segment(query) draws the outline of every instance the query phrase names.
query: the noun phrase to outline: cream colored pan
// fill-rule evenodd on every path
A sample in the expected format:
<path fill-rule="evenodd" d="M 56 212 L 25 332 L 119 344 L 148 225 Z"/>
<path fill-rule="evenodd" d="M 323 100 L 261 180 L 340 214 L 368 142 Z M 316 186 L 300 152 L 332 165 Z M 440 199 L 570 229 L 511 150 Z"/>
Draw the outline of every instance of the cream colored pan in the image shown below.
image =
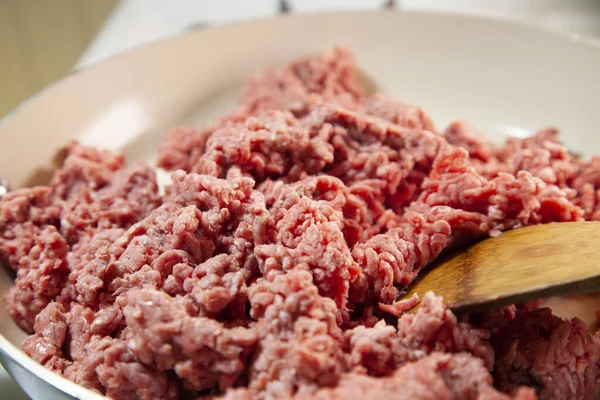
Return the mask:
<path fill-rule="evenodd" d="M 153 161 L 161 137 L 169 127 L 183 123 L 205 123 L 224 113 L 233 106 L 245 79 L 258 69 L 321 50 L 335 44 L 345 44 L 355 53 L 366 83 L 405 101 L 422 105 L 433 117 L 438 127 L 442 127 L 452 119 L 467 118 L 491 140 L 501 140 L 507 135 L 524 135 L 533 130 L 550 125 L 560 128 L 568 148 L 586 155 L 600 152 L 600 47 L 588 40 L 513 23 L 461 16 L 449 16 L 418 13 L 381 12 L 309 15 L 301 15 L 251 22 L 191 33 L 149 45 L 106 61 L 90 69 L 75 73 L 31 98 L 0 124 L 0 176 L 18 187 L 45 182 L 53 168 L 52 160 L 56 151 L 74 137 L 87 144 L 125 151 L 130 161 L 141 159 Z M 101 397 L 52 373 L 28 358 L 19 348 L 25 334 L 16 327 L 2 305 L 0 309 L 0 361 L 32 399 L 93 399 Z M 587 298 L 582 300 L 561 301 L 559 313 L 575 314 L 592 321 L 597 301 Z M 0 297 L 4 296 L 11 283 L 8 269 L 1 268 Z"/>

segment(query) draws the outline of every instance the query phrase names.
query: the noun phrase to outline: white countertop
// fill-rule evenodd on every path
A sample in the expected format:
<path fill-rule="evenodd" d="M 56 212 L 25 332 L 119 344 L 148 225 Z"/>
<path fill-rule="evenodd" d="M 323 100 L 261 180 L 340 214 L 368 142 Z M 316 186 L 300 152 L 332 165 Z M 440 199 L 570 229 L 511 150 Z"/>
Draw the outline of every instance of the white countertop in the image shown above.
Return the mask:
<path fill-rule="evenodd" d="M 192 28 L 233 22 L 244 19 L 274 16 L 280 12 L 281 2 L 276 0 L 121 0 L 99 33 L 75 66 L 76 69 L 89 66 L 106 58 L 146 43 L 174 35 Z M 308 12 L 355 9 L 379 9 L 386 5 L 405 10 L 430 10 L 440 12 L 454 12 L 476 14 L 493 15 L 524 20 L 555 29 L 563 30 L 600 39 L 600 0 L 400 0 L 394 1 L 376 0 L 287 0 L 287 6 L 291 12 Z M 0 398 L 8 400 L 28 399 L 0 367 Z"/>

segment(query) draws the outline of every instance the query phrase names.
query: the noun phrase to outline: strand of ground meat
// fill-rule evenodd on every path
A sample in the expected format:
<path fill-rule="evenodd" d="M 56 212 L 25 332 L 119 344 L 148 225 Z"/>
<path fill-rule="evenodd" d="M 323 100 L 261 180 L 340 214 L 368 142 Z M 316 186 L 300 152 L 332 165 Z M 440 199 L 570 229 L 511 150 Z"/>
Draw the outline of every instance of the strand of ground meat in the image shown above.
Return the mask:
<path fill-rule="evenodd" d="M 141 219 L 160 202 L 154 170 L 146 164 L 137 164 L 127 169 L 123 168 L 124 160 L 123 156 L 84 147 L 75 144 L 66 150 L 69 155 L 61 168 L 55 174 L 49 186 L 21 190 L 7 194 L 3 199 L 0 211 L 0 258 L 17 270 L 17 278 L 8 295 L 9 313 L 24 330 L 32 331 L 35 316 L 64 288 L 66 275 L 75 269 L 76 258 L 70 249 L 77 249 L 78 241 L 84 241 L 98 231 L 112 228 L 127 227 Z M 70 282 L 66 282 L 65 290 L 69 290 Z"/>
<path fill-rule="evenodd" d="M 372 328 L 362 326 L 343 332 L 339 327 L 339 313 L 333 301 L 322 297 L 313 283 L 311 274 L 301 270 L 293 270 L 287 273 L 275 275 L 272 279 L 262 279 L 250 288 L 250 297 L 253 317 L 258 319 L 257 330 L 262 339 L 258 356 L 250 371 L 249 391 L 255 395 L 265 392 L 275 398 L 303 397 L 316 394 L 321 386 L 335 387 L 347 377 L 360 372 L 378 376 L 388 376 L 405 364 L 416 361 L 429 354 L 437 352 L 458 353 L 468 351 L 484 360 L 489 369 L 494 364 L 492 349 L 487 340 L 488 331 L 473 329 L 467 324 L 459 323 L 454 315 L 443 306 L 441 299 L 431 294 L 425 296 L 422 307 L 417 314 L 403 316 L 398 321 L 397 328 L 382 321 Z M 489 386 L 491 378 L 485 368 L 478 367 Z M 480 360 L 474 357 L 471 362 L 477 364 Z"/>
<path fill-rule="evenodd" d="M 242 105 L 225 117 L 215 123 L 213 127 L 207 129 L 185 128 L 176 128 L 169 133 L 160 148 L 158 166 L 171 170 L 180 169 L 192 171 L 200 160 L 206 142 L 214 131 L 227 125 L 244 122 L 248 117 L 258 115 L 271 110 L 288 110 L 298 117 L 307 114 L 315 104 L 323 100 L 331 101 L 353 109 L 358 107 L 363 98 L 362 87 L 358 84 L 356 71 L 352 54 L 344 47 L 336 47 L 315 57 L 308 57 L 280 68 L 269 68 L 255 75 L 249 82 L 241 100 Z"/>
<path fill-rule="evenodd" d="M 39 361 L 79 383 L 118 398 L 134 395 L 140 398 L 177 398 L 176 383 L 161 372 L 173 369 L 188 390 L 199 391 L 218 385 L 225 388 L 233 384 L 247 366 L 242 360 L 252 353 L 255 331 L 240 327 L 225 328 L 214 318 L 240 325 L 243 321 L 247 299 L 246 282 L 257 272 L 249 258 L 252 254 L 252 242 L 258 244 L 269 238 L 268 232 L 272 224 L 261 194 L 252 190 L 253 182 L 245 178 L 231 183 L 207 176 L 176 174 L 163 205 L 156 208 L 145 218 L 127 230 L 115 229 L 97 232 L 89 241 L 78 243 L 77 252 L 85 253 L 86 265 L 72 274 L 75 295 L 60 299 L 64 303 L 52 303 L 45 309 L 54 314 L 42 313 L 36 318 L 35 333 L 24 344 L 24 349 Z M 84 320 L 87 324 L 70 324 L 71 334 L 50 338 L 46 334 L 49 321 L 60 320 L 67 321 Z M 156 388 L 149 390 L 145 380 L 133 381 L 127 378 L 132 368 L 139 373 L 161 376 Z M 200 331 L 211 334 L 196 350 L 185 347 L 191 338 L 198 342 Z M 93 353 L 101 350 L 106 357 L 113 352 L 122 352 L 119 363 L 111 358 L 99 358 Z M 171 345 L 177 350 L 167 350 L 165 340 L 175 340 Z M 176 329 L 187 337 L 175 341 Z M 239 341 L 239 352 L 231 353 L 235 341 Z M 211 350 L 205 347 L 217 339 L 218 343 Z M 195 364 L 189 362 L 193 358 L 205 361 Z M 223 332 L 231 332 L 231 340 L 226 339 Z M 66 355 L 61 351 L 65 346 L 70 349 Z M 185 318 L 189 319 L 188 325 L 181 325 Z M 230 353 L 217 354 L 219 349 Z M 149 339 L 155 337 L 156 347 Z M 44 355 L 36 353 L 47 348 Z M 214 377 L 219 369 L 223 375 Z"/>

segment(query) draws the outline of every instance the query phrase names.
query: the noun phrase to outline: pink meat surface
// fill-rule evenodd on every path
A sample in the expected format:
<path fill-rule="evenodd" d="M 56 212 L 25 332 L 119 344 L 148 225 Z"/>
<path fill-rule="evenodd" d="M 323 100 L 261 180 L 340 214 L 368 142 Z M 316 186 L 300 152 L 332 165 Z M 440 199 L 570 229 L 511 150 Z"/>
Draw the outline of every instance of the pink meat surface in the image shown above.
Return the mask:
<path fill-rule="evenodd" d="M 600 397 L 600 332 L 590 336 L 581 320 L 562 320 L 537 304 L 513 305 L 475 315 L 455 316 L 434 293 L 423 294 L 419 311 L 406 314 L 420 299 L 397 301 L 399 294 L 441 253 L 452 246 L 469 244 L 506 230 L 535 224 L 600 219 L 600 156 L 587 161 L 576 158 L 561 145 L 554 129 L 545 129 L 528 139 L 511 139 L 503 146 L 488 145 L 470 124 L 459 120 L 438 134 L 430 117 L 419 107 L 397 101 L 381 93 L 365 98 L 351 53 L 341 46 L 323 53 L 260 72 L 250 80 L 239 107 L 207 128 L 181 127 L 169 132 L 160 147 L 159 166 L 172 171 L 172 182 L 160 196 L 153 167 L 140 163 L 125 168 L 124 156 L 73 144 L 49 185 L 13 191 L 0 201 L 0 260 L 16 270 L 15 284 L 4 300 L 13 320 L 30 335 L 21 346 L 31 358 L 73 381 L 114 399 L 226 398 L 231 399 L 350 399 L 594 399 Z"/>

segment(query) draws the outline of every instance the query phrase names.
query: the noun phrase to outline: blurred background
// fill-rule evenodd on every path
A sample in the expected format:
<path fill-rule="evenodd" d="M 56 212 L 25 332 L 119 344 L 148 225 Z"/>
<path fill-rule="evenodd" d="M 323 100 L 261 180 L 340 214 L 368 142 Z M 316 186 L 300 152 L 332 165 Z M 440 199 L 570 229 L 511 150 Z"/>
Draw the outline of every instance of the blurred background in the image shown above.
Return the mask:
<path fill-rule="evenodd" d="M 0 117 L 4 116 L 19 103 L 48 84 L 69 73 L 117 4 L 118 0 L 0 0 Z"/>
<path fill-rule="evenodd" d="M 194 29 L 199 29 L 246 19 L 267 17 L 285 13 L 328 11 L 334 10 L 391 9 L 465 13 L 515 19 L 557 30 L 565 31 L 574 36 L 584 36 L 600 42 L 600 0 L 325 0 L 71 0 L 0 0 L 0 120 L 20 103 L 55 81 L 78 69 L 87 67 L 102 60 L 145 43 Z M 19 400 L 27 398 L 0 367 L 0 399 Z"/>
<path fill-rule="evenodd" d="M 191 29 L 201 29 L 208 26 L 252 18 L 273 16 L 285 12 L 311 12 L 329 10 L 370 9 L 392 8 L 408 10 L 427 10 L 491 15 L 526 20 L 531 23 L 600 39 L 600 0 L 331 0 L 80 0 L 0 0 L 0 119 L 21 102 L 44 87 L 78 68 L 88 66 L 110 56 L 147 42 L 156 40 Z"/>

